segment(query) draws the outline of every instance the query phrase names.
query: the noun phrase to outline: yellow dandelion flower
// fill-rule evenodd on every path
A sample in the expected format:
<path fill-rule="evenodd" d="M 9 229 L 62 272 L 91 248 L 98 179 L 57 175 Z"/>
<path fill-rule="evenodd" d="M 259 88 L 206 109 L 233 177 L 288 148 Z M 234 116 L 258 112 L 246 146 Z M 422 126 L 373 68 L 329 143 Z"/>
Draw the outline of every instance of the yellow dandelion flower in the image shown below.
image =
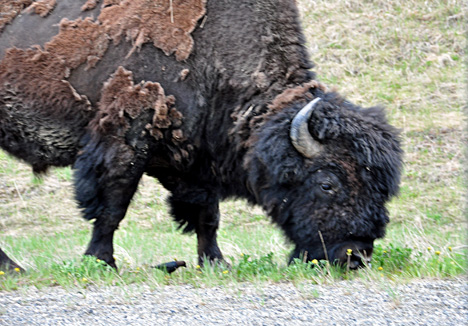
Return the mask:
<path fill-rule="evenodd" d="M 19 269 L 18 267 L 14 269 L 16 273 L 17 272 L 20 272 L 20 267 Z"/>
<path fill-rule="evenodd" d="M 448 247 L 448 250 L 452 252 L 452 247 Z"/>
<path fill-rule="evenodd" d="M 352 249 L 347 249 L 347 255 L 351 255 L 352 253 Z"/>
<path fill-rule="evenodd" d="M 4 271 L 0 271 L 0 275 L 4 275 L 6 273 Z"/>
<path fill-rule="evenodd" d="M 382 252 L 385 254 L 388 252 L 385 250 Z"/>
<path fill-rule="evenodd" d="M 197 264 L 196 269 L 200 269 L 201 267 L 202 266 L 198 265 Z"/>
<path fill-rule="evenodd" d="M 316 264 L 317 265 L 318 264 L 318 260 L 317 259 L 313 259 L 312 262 L 312 264 Z"/>
<path fill-rule="evenodd" d="M 427 250 L 430 251 L 433 249 L 431 247 L 427 247 Z"/>
<path fill-rule="evenodd" d="M 100 263 L 98 262 L 102 261 L 100 259 L 96 259 L 96 262 Z"/>
<path fill-rule="evenodd" d="M 383 267 L 381 266 L 377 268 L 379 269 L 377 270 L 382 271 L 383 269 Z"/>
<path fill-rule="evenodd" d="M 83 277 L 82 280 L 83 282 L 87 282 L 88 280 L 87 279 Z"/>
<path fill-rule="evenodd" d="M 439 251 L 435 251 L 436 256 L 437 255 L 440 255 L 442 253 Z"/>
<path fill-rule="evenodd" d="M 139 271 L 140 269 L 140 267 L 136 267 L 136 270 Z"/>
<path fill-rule="evenodd" d="M 229 272 L 230 271 L 227 270 L 223 271 L 223 274 L 228 274 Z"/>

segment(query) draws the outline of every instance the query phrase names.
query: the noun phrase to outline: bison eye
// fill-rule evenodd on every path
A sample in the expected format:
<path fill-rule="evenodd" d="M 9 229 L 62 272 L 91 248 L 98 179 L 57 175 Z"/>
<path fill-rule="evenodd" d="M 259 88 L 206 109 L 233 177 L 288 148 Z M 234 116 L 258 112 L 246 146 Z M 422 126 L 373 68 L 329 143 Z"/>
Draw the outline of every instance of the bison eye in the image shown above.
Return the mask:
<path fill-rule="evenodd" d="M 332 191 L 332 185 L 328 183 L 321 183 L 320 188 L 321 186 L 321 188 L 324 192 L 331 193 Z"/>

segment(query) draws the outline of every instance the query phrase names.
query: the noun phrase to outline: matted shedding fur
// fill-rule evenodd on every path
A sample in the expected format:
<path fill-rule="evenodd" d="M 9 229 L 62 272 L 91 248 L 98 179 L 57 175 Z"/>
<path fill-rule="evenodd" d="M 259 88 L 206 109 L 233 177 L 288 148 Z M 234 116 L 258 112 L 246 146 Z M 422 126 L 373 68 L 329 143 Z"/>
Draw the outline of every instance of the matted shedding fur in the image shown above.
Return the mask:
<path fill-rule="evenodd" d="M 88 68 L 93 66 L 104 54 L 107 49 L 109 41 L 105 33 L 102 33 L 102 26 L 88 18 L 74 21 L 63 19 L 60 24 L 60 33 L 44 46 L 44 50 L 37 46 L 31 49 L 23 50 L 14 48 L 7 50 L 6 55 L 0 63 L 0 79 L 4 84 L 0 86 L 4 88 L 6 84 L 14 85 L 22 93 L 23 101 L 30 102 L 38 102 L 37 109 L 49 114 L 67 115 L 74 108 L 75 112 L 91 110 L 91 105 L 86 96 L 78 94 L 67 80 L 71 70 L 86 62 Z"/>
<path fill-rule="evenodd" d="M 87 62 L 86 70 L 92 67 L 104 56 L 111 39 L 117 44 L 124 36 L 134 43 L 133 51 L 140 47 L 147 42 L 152 41 L 156 47 L 160 48 L 168 55 L 175 51 L 177 60 L 183 60 L 187 58 L 191 51 L 193 44 L 190 34 L 195 27 L 196 22 L 204 13 L 203 0 L 194 0 L 193 7 L 188 8 L 185 1 L 182 5 L 174 4 L 175 12 L 179 14 L 174 17 L 178 24 L 164 24 L 168 19 L 168 9 L 161 5 L 159 1 L 146 1 L 126 1 L 119 5 L 114 5 L 104 8 L 96 21 L 91 18 L 79 19 L 72 21 L 65 18 L 60 22 L 58 35 L 49 42 L 45 44 L 44 49 L 58 56 L 67 63 L 68 67 L 72 69 L 76 68 L 83 63 Z M 187 18 L 185 20 L 180 17 L 183 13 Z"/>
<path fill-rule="evenodd" d="M 33 3 L 33 0 L 0 0 L 0 32 L 2 32 L 4 26 L 12 21 L 16 16 L 20 14 L 23 9 L 27 7 Z"/>
<path fill-rule="evenodd" d="M 26 10 L 29 12 L 33 12 L 41 16 L 41 17 L 45 17 L 51 13 L 51 12 L 55 7 L 57 3 L 56 0 L 37 0 L 29 6 Z"/>
<path fill-rule="evenodd" d="M 151 82 L 147 82 L 135 85 L 133 81 L 133 73 L 120 66 L 117 70 L 104 85 L 101 98 L 99 104 L 99 110 L 96 117 L 91 124 L 93 130 L 102 135 L 111 134 L 118 136 L 123 136 L 129 126 L 125 116 L 126 115 L 133 119 L 140 115 L 143 110 L 153 109 L 154 113 L 152 125 L 147 125 L 146 128 L 154 138 L 158 140 L 163 138 L 163 131 L 169 127 L 178 128 L 182 125 L 182 115 L 174 108 L 175 100 L 173 96 L 166 96 L 162 87 L 159 83 Z M 172 137 L 174 141 L 178 142 L 183 139 L 183 134 L 180 129 L 172 130 Z"/>
<path fill-rule="evenodd" d="M 275 112 L 289 106 L 293 103 L 298 101 L 302 101 L 305 99 L 309 101 L 313 99 L 311 94 L 310 89 L 315 88 L 319 89 L 325 93 L 328 92 L 327 87 L 323 84 L 313 79 L 312 81 L 296 87 L 287 89 L 277 96 L 274 99 L 268 106 L 269 109 Z"/>
<path fill-rule="evenodd" d="M 93 67 L 101 60 L 108 48 L 111 39 L 117 44 L 123 36 L 135 43 L 132 52 L 145 43 L 151 41 L 168 55 L 174 52 L 177 60 L 185 60 L 192 50 L 193 42 L 190 34 L 194 29 L 197 21 L 205 12 L 205 0 L 175 1 L 169 9 L 169 2 L 158 0 L 154 1 L 144 0 L 125 0 L 120 2 L 106 1 L 97 22 L 89 18 L 72 21 L 65 18 L 60 22 L 59 33 L 41 49 L 38 45 L 34 50 L 10 50 L 1 63 L 0 75 L 4 81 L 20 86 L 27 93 L 33 93 L 39 99 L 52 99 L 56 102 L 76 98 L 84 101 L 85 97 L 79 95 L 67 81 L 70 71 L 85 63 L 87 64 L 86 69 Z M 47 7 L 52 10 L 56 0 L 47 0 L 36 2 L 31 5 L 32 1 L 20 1 L 0 0 L 4 24 L 10 21 L 27 5 L 45 15 Z M 156 138 L 161 136 L 157 128 L 165 128 L 168 123 L 166 116 L 172 115 L 171 119 L 178 124 L 179 114 L 163 108 L 166 105 L 160 105 L 153 124 L 156 129 L 151 131 Z M 12 71 L 17 71 L 17 77 L 13 76 Z M 0 28 L 4 25 L 0 19 Z M 26 75 L 31 70 L 32 76 Z M 91 7 L 91 1 L 86 3 Z M 168 102 L 175 101 L 168 98 Z M 148 84 L 147 88 L 153 87 Z"/>
<path fill-rule="evenodd" d="M 89 18 L 79 19 L 72 21 L 65 18 L 60 22 L 59 29 L 59 34 L 43 46 L 45 50 L 55 55 L 64 61 L 69 68 L 74 69 L 86 62 L 87 66 L 86 69 L 93 67 L 104 55 L 109 45 L 110 40 L 105 32 L 105 27 Z"/>
<path fill-rule="evenodd" d="M 155 47 L 159 48 L 167 55 L 175 54 L 176 59 L 180 61 L 187 59 L 191 52 L 193 47 L 193 40 L 190 34 L 195 28 L 197 22 L 205 13 L 205 4 L 206 0 L 174 0 L 171 6 L 171 2 L 166 0 L 124 0 L 119 4 L 113 5 L 103 8 L 98 18 L 101 23 L 107 27 L 106 31 L 117 45 L 123 37 L 132 42 L 134 46 L 129 55 L 134 51 L 139 49 L 144 43 L 152 42 Z"/>
<path fill-rule="evenodd" d="M 2 88 L 9 86 L 15 88 L 15 91 L 22 94 L 22 100 L 31 103 L 37 103 L 37 105 L 30 105 L 38 111 L 43 110 L 43 113 L 52 114 L 66 115 L 68 111 L 78 106 L 82 112 L 91 110 L 91 106 L 86 97 L 78 94 L 74 89 L 69 82 L 65 80 L 68 73 L 68 69 L 64 61 L 59 59 L 58 57 L 46 51 L 43 51 L 38 47 L 26 50 L 14 48 L 7 50 L 4 58 L 0 63 L 0 79 L 3 83 Z M 50 112 L 51 107 L 61 108 L 61 112 Z"/>
<path fill-rule="evenodd" d="M 114 5 L 118 5 L 124 0 L 104 0 L 102 6 L 105 7 Z"/>
<path fill-rule="evenodd" d="M 133 51 L 146 42 L 151 41 L 167 54 L 175 52 L 177 60 L 186 59 L 191 52 L 193 41 L 190 34 L 195 27 L 197 21 L 205 12 L 205 0 L 175 1 L 170 8 L 164 1 L 137 0 L 133 1 L 104 1 L 101 13 L 96 22 L 91 18 L 79 19 L 72 21 L 65 18 L 60 22 L 58 34 L 42 46 L 37 45 L 27 50 L 13 48 L 8 50 L 0 64 L 1 89 L 6 90 L 12 87 L 17 91 L 18 97 L 28 107 L 48 116 L 55 115 L 60 118 L 88 116 L 90 111 L 95 111 L 86 96 L 79 94 L 67 80 L 71 71 L 86 63 L 86 69 L 93 67 L 105 54 L 111 41 L 118 43 L 124 37 L 134 42 Z M 169 144 L 180 144 L 186 140 L 181 128 L 183 115 L 175 108 L 175 97 L 165 95 L 160 84 L 150 82 L 140 85 L 133 85 L 132 74 L 121 68 L 109 79 L 101 93 L 101 99 L 94 125 L 103 135 L 107 132 L 119 137 L 128 129 L 128 123 L 124 116 L 134 118 L 144 109 L 154 109 L 153 121 L 147 126 L 148 132 L 157 140 L 164 139 Z M 45 14 L 55 6 L 55 1 L 39 1 L 29 8 Z M 23 7 L 8 6 L 13 18 L 21 8 L 31 5 L 31 1 L 22 1 Z M 176 161 L 188 156 L 187 151 L 181 149 L 174 156 Z M 88 0 L 86 8 L 92 8 L 93 2 Z M 7 8 L 5 0 L 0 0 L 3 8 Z M 185 78 L 186 72 L 181 74 L 181 78 Z"/>
<path fill-rule="evenodd" d="M 99 2 L 99 0 L 87 0 L 87 1 L 81 8 L 82 12 L 83 11 L 91 10 L 95 8 Z"/>
<path fill-rule="evenodd" d="M 72 21 L 65 18 L 61 21 L 59 33 L 49 42 L 44 45 L 44 50 L 57 56 L 64 61 L 68 68 L 74 69 L 83 63 L 87 63 L 86 69 L 93 67 L 104 55 L 111 39 L 117 44 L 125 37 L 129 41 L 133 42 L 134 46 L 129 54 L 138 49 L 146 42 L 151 42 L 168 55 L 175 53 L 176 60 L 186 60 L 190 54 L 193 46 L 193 40 L 190 35 L 194 29 L 198 20 L 205 14 L 205 0 L 175 1 L 170 7 L 168 1 L 156 0 L 131 0 L 117 1 L 104 1 L 102 10 L 96 22 L 89 18 Z M 5 0 L 0 0 L 0 7 L 2 14 L 0 18 L 0 29 L 18 15 L 23 8 L 29 5 L 29 10 L 33 10 L 41 16 L 47 15 L 55 6 L 57 0 L 43 0 L 34 3 L 30 0 L 15 1 Z M 81 10 L 92 10 L 93 4 L 97 6 L 97 1 L 87 1 Z"/>

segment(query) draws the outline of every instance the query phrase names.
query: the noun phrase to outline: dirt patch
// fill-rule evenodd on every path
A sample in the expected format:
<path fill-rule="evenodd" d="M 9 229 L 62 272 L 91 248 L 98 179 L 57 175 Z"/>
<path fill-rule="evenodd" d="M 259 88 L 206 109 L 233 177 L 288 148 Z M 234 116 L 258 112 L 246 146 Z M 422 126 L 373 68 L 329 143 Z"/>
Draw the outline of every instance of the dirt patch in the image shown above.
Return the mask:
<path fill-rule="evenodd" d="M 22 10 L 32 4 L 34 0 L 0 0 L 0 33 L 1 33 L 5 25 L 12 21 L 16 16 L 20 14 Z"/>

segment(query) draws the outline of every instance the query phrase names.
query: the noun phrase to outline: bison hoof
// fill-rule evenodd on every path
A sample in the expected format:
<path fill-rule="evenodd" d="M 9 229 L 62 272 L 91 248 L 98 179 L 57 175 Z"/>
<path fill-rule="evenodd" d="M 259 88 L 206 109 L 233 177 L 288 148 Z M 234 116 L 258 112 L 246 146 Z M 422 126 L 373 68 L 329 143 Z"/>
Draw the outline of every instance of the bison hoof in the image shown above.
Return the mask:
<path fill-rule="evenodd" d="M 85 256 L 93 256 L 100 260 L 104 262 L 109 266 L 116 270 L 118 270 L 117 266 L 113 257 L 110 258 L 94 255 L 95 254 L 85 253 Z"/>

